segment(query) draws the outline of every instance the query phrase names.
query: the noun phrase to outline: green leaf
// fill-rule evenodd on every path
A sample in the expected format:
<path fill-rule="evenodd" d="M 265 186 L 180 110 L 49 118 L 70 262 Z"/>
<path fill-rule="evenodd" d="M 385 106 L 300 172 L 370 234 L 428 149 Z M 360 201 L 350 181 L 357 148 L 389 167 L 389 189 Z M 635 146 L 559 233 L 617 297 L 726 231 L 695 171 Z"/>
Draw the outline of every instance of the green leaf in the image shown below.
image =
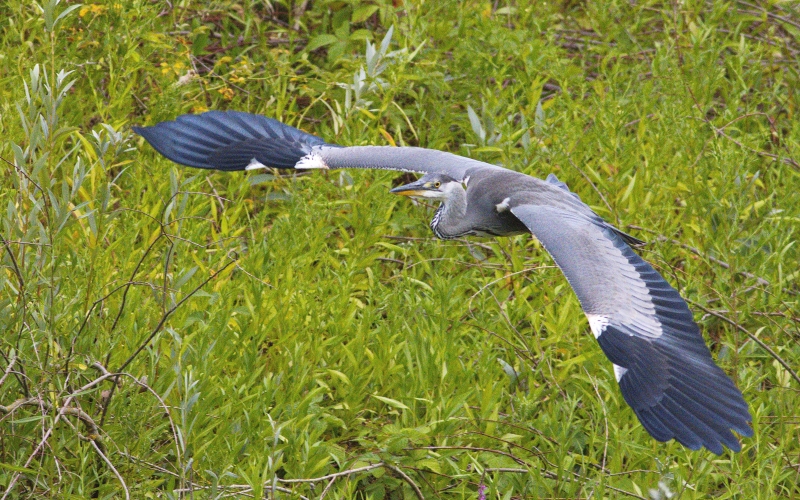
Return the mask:
<path fill-rule="evenodd" d="M 306 47 L 306 51 L 310 52 L 320 48 L 334 43 L 338 41 L 337 37 L 331 34 L 323 34 L 315 36 L 311 39 Z"/>
<path fill-rule="evenodd" d="M 329 49 L 328 54 L 328 61 L 336 61 L 342 58 L 347 47 L 348 43 L 346 40 L 339 40 L 332 45 Z"/>
<path fill-rule="evenodd" d="M 42 415 L 33 415 L 35 416 L 31 416 L 13 420 L 10 422 L 13 424 L 21 424 L 31 422 L 44 420 L 42 419 L 46 418 Z"/>
<path fill-rule="evenodd" d="M 82 4 L 76 4 L 67 8 L 59 15 L 57 17 L 55 21 L 54 26 L 58 24 L 58 22 L 64 18 L 72 12 L 82 7 Z"/>
<path fill-rule="evenodd" d="M 506 7 L 502 7 L 500 8 L 495 11 L 495 15 L 509 15 L 514 14 L 518 11 L 515 7 L 511 7 L 507 6 Z"/>
<path fill-rule="evenodd" d="M 374 14 L 378 9 L 378 5 L 365 5 L 359 7 L 354 10 L 351 19 L 352 23 L 360 23 L 364 21 Z"/>
<path fill-rule="evenodd" d="M 36 471 L 31 469 L 7 463 L 0 462 L 0 468 L 6 469 L 12 471 L 22 473 L 33 475 L 35 475 L 38 473 Z"/>
<path fill-rule="evenodd" d="M 248 181 L 251 186 L 268 182 L 274 180 L 275 176 L 271 174 L 259 174 L 255 175 L 248 176 Z"/>
<path fill-rule="evenodd" d="M 176 281 L 172 287 L 177 290 L 181 288 L 185 284 L 187 283 L 196 272 L 198 270 L 198 266 L 194 266 L 188 270 L 181 276 Z"/>
<path fill-rule="evenodd" d="M 467 110 L 470 123 L 474 133 L 483 140 L 485 139 L 485 132 L 482 125 L 480 120 L 477 114 L 472 107 L 468 104 Z"/>
<path fill-rule="evenodd" d="M 372 40 L 372 32 L 368 30 L 364 29 L 360 29 L 355 31 L 349 35 L 349 40 L 353 41 L 357 41 Z"/>
<path fill-rule="evenodd" d="M 397 400 L 389 398 L 376 395 L 373 394 L 372 396 L 377 399 L 394 408 L 407 410 L 410 409 L 409 407 Z"/>

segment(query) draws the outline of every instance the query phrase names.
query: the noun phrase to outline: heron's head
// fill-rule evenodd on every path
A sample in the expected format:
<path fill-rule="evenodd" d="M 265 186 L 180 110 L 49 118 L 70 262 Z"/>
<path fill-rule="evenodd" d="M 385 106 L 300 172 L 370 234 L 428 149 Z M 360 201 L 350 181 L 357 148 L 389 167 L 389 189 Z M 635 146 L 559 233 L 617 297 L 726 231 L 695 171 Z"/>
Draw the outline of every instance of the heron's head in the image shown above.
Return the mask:
<path fill-rule="evenodd" d="M 405 196 L 429 198 L 444 200 L 448 199 L 455 189 L 464 189 L 461 182 L 445 174 L 434 173 L 425 175 L 415 182 L 400 186 L 393 189 L 389 192 Z"/>

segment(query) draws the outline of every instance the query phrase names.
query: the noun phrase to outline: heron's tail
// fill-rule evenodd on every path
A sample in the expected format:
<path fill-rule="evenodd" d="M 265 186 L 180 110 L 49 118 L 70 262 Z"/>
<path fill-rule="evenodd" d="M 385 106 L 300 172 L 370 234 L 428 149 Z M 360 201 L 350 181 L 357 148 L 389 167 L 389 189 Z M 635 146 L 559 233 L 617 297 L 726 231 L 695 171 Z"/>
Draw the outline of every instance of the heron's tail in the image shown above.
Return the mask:
<path fill-rule="evenodd" d="M 266 117 L 247 113 L 231 111 L 211 111 L 198 115 L 183 115 L 172 121 L 159 123 L 150 127 L 133 127 L 134 132 L 142 136 L 162 155 L 179 164 L 200 168 L 229 171 L 242 170 L 260 165 L 277 168 L 293 168 L 300 159 L 312 151 L 313 146 L 327 145 L 322 139 Z"/>

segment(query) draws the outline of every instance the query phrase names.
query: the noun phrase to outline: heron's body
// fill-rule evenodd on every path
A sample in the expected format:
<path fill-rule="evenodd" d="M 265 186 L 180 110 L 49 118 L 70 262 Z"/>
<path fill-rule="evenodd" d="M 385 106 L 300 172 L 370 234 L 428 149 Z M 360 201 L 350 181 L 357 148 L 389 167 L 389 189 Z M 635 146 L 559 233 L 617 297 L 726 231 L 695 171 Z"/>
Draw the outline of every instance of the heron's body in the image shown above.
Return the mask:
<path fill-rule="evenodd" d="M 341 147 L 268 118 L 239 112 L 211 112 L 200 115 L 187 115 L 147 128 L 134 128 L 163 155 L 177 163 L 200 168 L 224 170 L 246 170 L 263 167 L 308 169 L 361 168 L 385 169 L 425 174 L 420 180 L 391 190 L 398 194 L 441 200 L 430 226 L 436 236 L 445 239 L 471 235 L 500 236 L 529 233 L 536 237 L 556 262 L 577 295 L 595 338 L 612 364 L 623 396 L 649 433 L 660 442 L 674 439 L 695 450 L 703 446 L 719 455 L 724 445 L 737 452 L 741 447 L 731 430 L 750 437 L 750 414 L 739 390 L 714 362 L 690 310 L 677 291 L 628 246 L 643 243 L 605 222 L 553 175 L 543 180 L 493 165 L 436 150 L 372 146 Z"/>
<path fill-rule="evenodd" d="M 545 184 L 537 179 L 511 171 L 494 172 L 486 169 L 476 169 L 477 171 L 467 174 L 462 182 L 453 184 L 450 200 L 438 208 L 431 223 L 431 228 L 435 235 L 441 239 L 449 239 L 467 236 L 507 236 L 528 233 L 527 227 L 509 211 L 508 196 L 501 190 L 488 190 L 488 186 L 504 186 L 508 188 L 519 183 L 533 184 L 528 181 L 536 181 L 540 184 Z M 494 206 L 494 210 L 483 211 L 476 217 L 467 217 L 469 206 Z M 543 190 L 546 186 L 536 186 Z"/>

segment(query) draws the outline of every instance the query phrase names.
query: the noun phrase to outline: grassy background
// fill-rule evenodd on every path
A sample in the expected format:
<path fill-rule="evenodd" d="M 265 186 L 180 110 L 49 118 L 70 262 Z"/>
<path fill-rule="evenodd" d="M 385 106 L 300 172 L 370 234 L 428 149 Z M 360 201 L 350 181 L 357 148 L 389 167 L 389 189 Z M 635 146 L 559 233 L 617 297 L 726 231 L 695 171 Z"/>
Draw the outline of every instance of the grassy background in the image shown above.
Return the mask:
<path fill-rule="evenodd" d="M 800 126 L 798 121 L 800 16 L 789 3 L 707 2 L 501 2 L 211 1 L 34 4 L 9 0 L 0 5 L 0 152 L 3 162 L 0 294 L 0 484 L 1 498 L 318 498 L 477 498 L 616 498 L 787 498 L 800 496 L 800 378 L 800 270 Z M 553 171 L 602 216 L 651 243 L 642 252 L 690 302 L 713 353 L 750 402 L 756 436 L 743 440 L 743 453 L 717 456 L 651 440 L 622 399 L 607 361 L 592 338 L 576 299 L 552 261 L 531 238 L 439 242 L 426 227 L 433 209 L 388 194 L 398 174 L 383 172 L 326 172 L 310 175 L 209 173 L 171 165 L 129 131 L 130 124 L 148 124 L 207 109 L 234 109 L 266 114 L 341 144 L 399 144 L 444 149 L 543 177 Z"/>

